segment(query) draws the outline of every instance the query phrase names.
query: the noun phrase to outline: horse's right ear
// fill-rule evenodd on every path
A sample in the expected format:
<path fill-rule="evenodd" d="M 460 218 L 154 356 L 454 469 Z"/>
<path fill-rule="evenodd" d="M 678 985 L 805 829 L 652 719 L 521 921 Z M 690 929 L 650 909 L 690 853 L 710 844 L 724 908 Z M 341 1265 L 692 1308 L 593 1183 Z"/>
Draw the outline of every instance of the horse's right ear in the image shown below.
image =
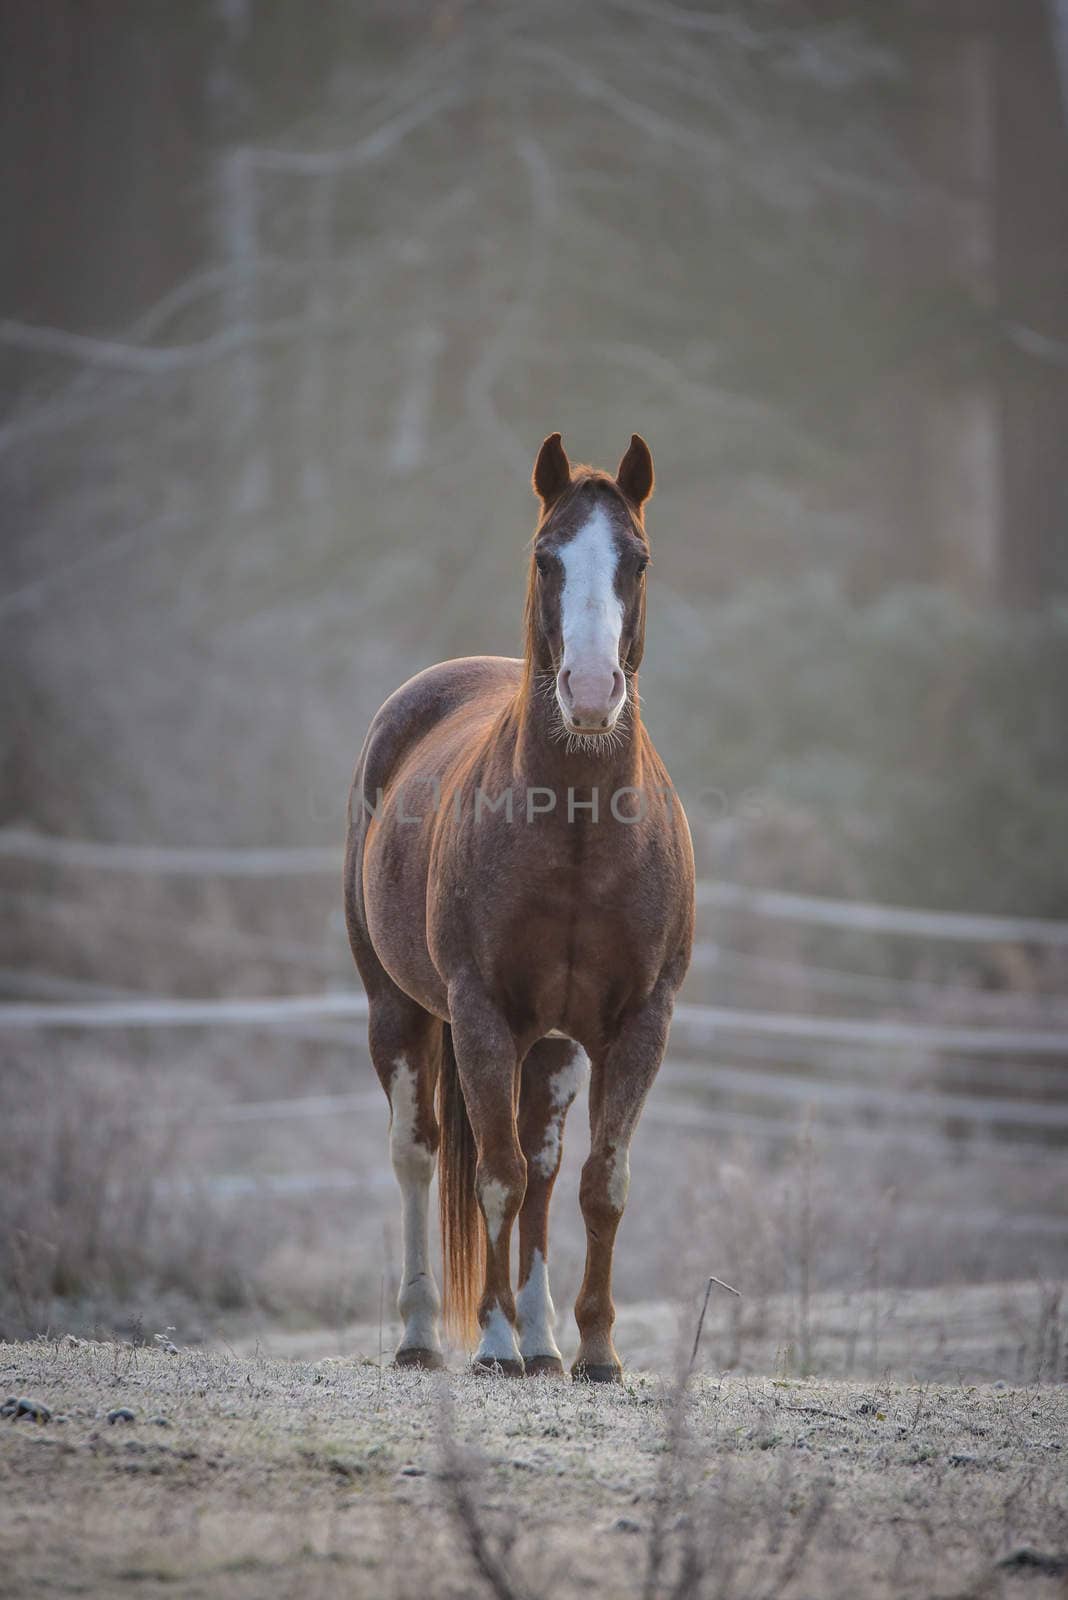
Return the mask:
<path fill-rule="evenodd" d="M 654 474 L 652 458 L 648 445 L 640 435 L 635 434 L 620 463 L 617 476 L 617 484 L 630 501 L 640 510 L 643 504 L 652 494 L 654 486 Z"/>
<path fill-rule="evenodd" d="M 569 460 L 562 445 L 560 432 L 556 432 L 547 437 L 540 448 L 535 464 L 532 479 L 534 491 L 541 499 L 545 510 L 549 509 L 571 483 L 571 469 Z"/>

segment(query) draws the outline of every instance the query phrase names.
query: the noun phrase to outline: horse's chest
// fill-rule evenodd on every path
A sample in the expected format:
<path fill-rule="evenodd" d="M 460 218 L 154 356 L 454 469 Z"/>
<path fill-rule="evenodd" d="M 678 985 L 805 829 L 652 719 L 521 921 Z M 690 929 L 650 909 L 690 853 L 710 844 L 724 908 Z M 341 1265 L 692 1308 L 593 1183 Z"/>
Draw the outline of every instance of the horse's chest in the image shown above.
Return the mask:
<path fill-rule="evenodd" d="M 431 864 L 428 929 L 431 956 L 446 985 L 463 973 L 477 973 L 487 992 L 522 1033 L 539 1028 L 595 1034 L 599 1020 L 615 1014 L 654 987 L 678 932 L 669 894 L 663 893 L 664 853 L 657 840 L 628 829 L 574 825 L 531 827 L 494 820 L 440 850 Z"/>
<path fill-rule="evenodd" d="M 528 873 L 522 893 L 501 894 L 488 900 L 481 939 L 485 963 L 496 979 L 511 989 L 524 991 L 540 1010 L 540 1002 L 559 1009 L 567 996 L 643 986 L 658 959 L 660 941 L 646 929 L 642 894 L 619 872 L 599 871 L 588 862 L 579 867 L 561 863 Z"/>

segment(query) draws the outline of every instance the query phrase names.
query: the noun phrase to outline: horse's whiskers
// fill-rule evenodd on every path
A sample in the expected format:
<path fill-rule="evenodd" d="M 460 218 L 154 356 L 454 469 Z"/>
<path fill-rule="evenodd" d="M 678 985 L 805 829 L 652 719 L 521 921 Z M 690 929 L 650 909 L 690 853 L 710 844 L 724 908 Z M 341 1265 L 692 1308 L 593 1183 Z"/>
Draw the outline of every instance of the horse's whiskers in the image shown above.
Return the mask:
<path fill-rule="evenodd" d="M 548 737 L 552 743 L 562 744 L 568 754 L 585 754 L 593 756 L 603 756 L 622 752 L 634 724 L 634 711 L 640 703 L 633 669 L 625 669 L 627 693 L 616 721 L 610 729 L 597 733 L 577 734 L 568 729 L 563 719 L 557 695 L 557 671 L 545 669 L 532 673 L 532 683 L 535 699 L 543 702 L 550 713 L 547 730 Z"/>

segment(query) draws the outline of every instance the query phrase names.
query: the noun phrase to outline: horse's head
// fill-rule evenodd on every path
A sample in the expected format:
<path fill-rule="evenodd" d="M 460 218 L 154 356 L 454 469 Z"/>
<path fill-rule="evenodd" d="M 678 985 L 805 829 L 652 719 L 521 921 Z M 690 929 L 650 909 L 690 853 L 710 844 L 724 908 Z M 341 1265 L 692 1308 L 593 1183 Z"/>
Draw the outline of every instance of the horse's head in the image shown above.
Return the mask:
<path fill-rule="evenodd" d="M 586 467 L 572 469 L 557 432 L 543 442 L 534 467 L 533 485 L 543 507 L 534 541 L 528 612 L 536 669 L 554 675 L 555 698 L 568 735 L 599 737 L 614 728 L 627 701 L 627 675 L 637 670 L 643 652 L 645 619 L 645 572 L 650 558 L 642 510 L 654 487 L 653 463 L 647 444 L 635 434 L 614 478 Z"/>

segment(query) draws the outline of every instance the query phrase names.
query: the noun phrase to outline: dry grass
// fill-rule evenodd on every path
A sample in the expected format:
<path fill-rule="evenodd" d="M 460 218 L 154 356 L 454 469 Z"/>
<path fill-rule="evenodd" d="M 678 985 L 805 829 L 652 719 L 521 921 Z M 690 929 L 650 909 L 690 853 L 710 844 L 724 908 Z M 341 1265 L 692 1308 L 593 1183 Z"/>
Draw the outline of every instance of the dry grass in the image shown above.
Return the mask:
<path fill-rule="evenodd" d="M 1068 1495 L 1063 1454 L 1068 1394 L 1063 1388 L 833 1383 L 764 1378 L 696 1378 L 686 1393 L 639 1373 L 618 1390 L 389 1372 L 369 1363 L 289 1361 L 198 1351 L 37 1342 L 0 1347 L 0 1387 L 43 1400 L 54 1412 L 52 1423 L 0 1422 L 0 1506 L 5 1592 L 244 1597 L 366 1595 L 387 1600 L 495 1594 L 501 1600 L 564 1600 L 589 1592 L 646 1600 L 778 1600 L 778 1596 L 1012 1596 L 1031 1567 L 1000 1564 L 1026 1545 L 1050 1563 L 1068 1554 Z M 135 1422 L 108 1424 L 105 1415 L 120 1404 L 135 1412 Z M 1058 1593 L 1054 1574 L 1040 1592 Z"/>
<path fill-rule="evenodd" d="M 0 1124 L 5 1132 L 5 1160 L 0 1165 L 0 1337 L 25 1338 L 46 1332 L 135 1336 L 140 1326 L 175 1326 L 182 1342 L 317 1333 L 328 1350 L 355 1324 L 375 1324 L 384 1301 L 388 1350 L 399 1265 L 399 1204 L 386 1150 L 386 1103 L 357 1044 L 357 1029 L 318 1040 L 225 1033 L 207 1043 L 199 1034 L 93 1041 L 61 1037 L 22 1041 L 0 1071 Z M 1064 1193 L 1056 1160 L 1024 1158 L 1011 1144 L 985 1143 L 972 1153 L 946 1140 L 941 1155 L 885 1144 L 862 1153 L 815 1126 L 792 1143 L 747 1143 L 659 1122 L 644 1118 L 633 1153 L 631 1196 L 617 1254 L 617 1295 L 636 1327 L 631 1357 L 667 1371 L 674 1353 L 674 1322 L 664 1305 L 684 1302 L 712 1270 L 742 1289 L 742 1300 L 716 1296 L 704 1347 L 718 1368 L 835 1375 L 957 1375 L 1017 1382 L 1057 1379 L 1065 1368 L 1065 1327 L 1057 1289 L 1068 1278 L 1067 1232 L 1010 1231 L 983 1220 L 1002 1209 L 1064 1215 Z M 587 1143 L 585 1108 L 577 1106 L 569 1123 L 552 1224 L 552 1276 L 566 1343 L 585 1250 L 576 1186 Z M 268 1119 L 226 1120 L 226 1113 L 276 1098 L 347 1094 L 367 1095 L 347 1113 L 304 1118 L 283 1105 Z M 271 1186 L 303 1173 L 338 1185 L 308 1192 Z M 672 1100 L 667 1072 L 653 1103 Z M 1048 1287 L 1004 1290 L 1013 1281 Z"/>
<path fill-rule="evenodd" d="M 811 1297 L 811 1329 L 822 1378 L 1031 1385 L 1068 1382 L 1068 1354 L 1059 1314 L 1059 1286 L 1039 1283 L 1009 1283 L 861 1293 L 823 1293 Z M 716 1297 L 710 1304 L 695 1370 L 707 1377 L 724 1373 L 798 1381 L 805 1378 L 790 1331 L 796 1324 L 797 1299 L 787 1292 L 750 1305 Z M 376 1362 L 380 1346 L 388 1354 L 400 1336 L 400 1324 L 388 1303 L 382 1317 L 335 1327 L 288 1328 L 274 1320 L 245 1318 L 245 1327 L 227 1338 L 226 1346 L 243 1357 L 261 1354 L 310 1362 L 332 1358 L 341 1352 Z M 670 1374 L 690 1347 L 700 1301 L 647 1300 L 620 1305 L 614 1331 L 626 1368 Z M 557 1334 L 567 1359 L 574 1353 L 579 1335 L 568 1317 L 562 1314 Z M 453 1365 L 462 1366 L 462 1354 L 453 1351 Z"/>
<path fill-rule="evenodd" d="M 106 1066 L 60 1078 L 51 1088 L 13 1071 L 4 1076 L 0 1112 L 8 1133 L 0 1186 L 0 1331 L 10 1337 L 55 1327 L 133 1331 L 142 1315 L 181 1315 L 191 1307 L 209 1305 L 230 1312 L 251 1303 L 247 1275 L 263 1257 L 272 1235 L 247 1214 L 217 1203 L 199 1173 L 188 1163 L 189 1135 L 183 1121 L 160 1118 L 158 1096 L 151 1090 L 132 1096 L 114 1070 Z"/>

